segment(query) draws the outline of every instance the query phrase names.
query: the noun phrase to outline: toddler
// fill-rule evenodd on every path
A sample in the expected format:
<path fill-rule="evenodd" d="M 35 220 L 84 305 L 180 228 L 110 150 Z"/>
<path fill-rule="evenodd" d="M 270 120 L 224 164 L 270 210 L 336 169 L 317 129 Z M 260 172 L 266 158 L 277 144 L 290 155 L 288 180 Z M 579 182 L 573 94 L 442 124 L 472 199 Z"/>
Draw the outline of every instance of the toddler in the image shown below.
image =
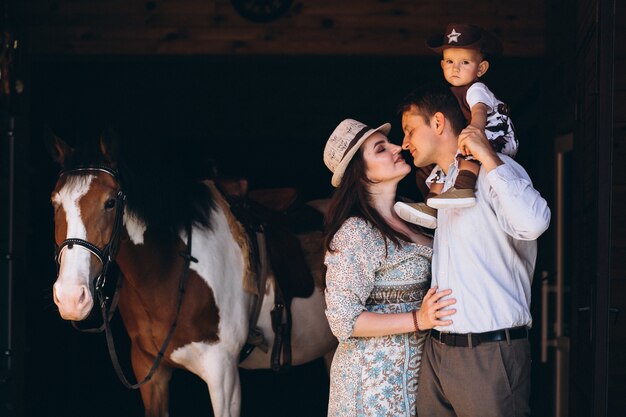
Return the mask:
<path fill-rule="evenodd" d="M 441 65 L 444 76 L 460 105 L 468 124 L 483 130 L 495 151 L 514 157 L 517 151 L 518 144 L 507 106 L 494 95 L 480 79 L 489 69 L 489 58 L 497 56 L 502 52 L 501 43 L 493 34 L 476 26 L 465 24 L 448 24 L 445 33 L 432 36 L 426 43 L 429 48 L 442 56 Z M 442 193 L 445 173 L 436 165 L 426 180 L 429 190 L 424 203 L 409 203 L 398 202 L 394 207 L 399 216 L 409 222 L 432 228 L 436 227 L 437 209 L 472 207 L 476 202 L 474 191 L 476 180 L 479 173 L 480 163 L 460 150 L 457 153 L 458 173 L 454 186 Z"/>

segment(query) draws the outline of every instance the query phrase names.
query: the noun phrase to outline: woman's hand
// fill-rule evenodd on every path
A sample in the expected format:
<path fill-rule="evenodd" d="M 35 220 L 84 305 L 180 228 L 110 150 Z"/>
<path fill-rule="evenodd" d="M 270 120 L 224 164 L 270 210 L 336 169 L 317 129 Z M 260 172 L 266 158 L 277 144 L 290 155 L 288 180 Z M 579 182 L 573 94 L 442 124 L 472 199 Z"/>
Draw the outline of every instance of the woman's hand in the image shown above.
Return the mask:
<path fill-rule="evenodd" d="M 438 291 L 436 287 L 434 287 L 429 289 L 423 299 L 421 307 L 416 313 L 418 325 L 420 330 L 426 330 L 438 326 L 447 326 L 452 324 L 452 320 L 443 320 L 446 318 L 456 313 L 456 309 L 449 309 L 443 310 L 444 308 L 456 303 L 456 299 L 451 298 L 443 300 L 441 299 L 453 293 L 450 289 Z"/>
<path fill-rule="evenodd" d="M 414 331 L 414 325 L 412 312 L 394 313 L 379 313 L 364 311 L 356 319 L 351 337 L 377 337 L 396 334 L 406 333 Z M 440 300 L 452 293 L 451 289 L 439 291 L 435 288 L 430 288 L 426 294 L 422 302 L 422 306 L 416 313 L 419 330 L 426 330 L 436 326 L 443 326 L 450 325 L 452 320 L 441 320 L 455 313 L 457 309 L 452 309 L 442 310 L 446 307 L 457 302 L 455 299 Z"/>

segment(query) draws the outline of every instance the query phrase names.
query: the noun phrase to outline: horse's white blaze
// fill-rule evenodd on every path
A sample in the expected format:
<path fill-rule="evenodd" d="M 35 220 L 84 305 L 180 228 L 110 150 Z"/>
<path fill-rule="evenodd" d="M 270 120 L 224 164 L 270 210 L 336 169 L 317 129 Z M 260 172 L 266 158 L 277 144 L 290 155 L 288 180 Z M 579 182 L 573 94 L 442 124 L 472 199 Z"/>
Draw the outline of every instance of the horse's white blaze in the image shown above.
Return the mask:
<path fill-rule="evenodd" d="M 93 302 L 89 289 L 91 253 L 78 245 L 71 249 L 65 246 L 60 254 L 60 265 L 58 277 L 53 287 L 55 301 L 63 318 L 68 319 L 79 320 L 85 317 L 91 309 Z M 67 230 L 66 238 L 78 238 L 86 240 L 87 236 L 86 228 L 81 218 L 81 211 L 79 205 L 79 199 L 87 193 L 94 176 L 82 176 L 78 177 L 71 177 L 54 198 L 55 203 L 59 204 L 66 214 Z"/>
<path fill-rule="evenodd" d="M 243 290 L 244 258 L 241 249 L 233 237 L 226 217 L 222 210 L 218 208 L 211 213 L 212 225 L 211 230 L 194 227 L 192 239 L 192 255 L 200 262 L 191 264 L 190 268 L 197 272 L 212 290 L 219 311 L 218 342 L 227 351 L 236 356 L 239 352 L 247 337 L 248 329 L 247 324 L 249 299 L 250 295 Z M 186 243 L 186 233 L 181 232 L 181 239 Z"/>
<path fill-rule="evenodd" d="M 123 223 L 125 226 L 130 239 L 133 244 L 139 245 L 144 243 L 144 235 L 147 228 L 144 222 L 140 219 L 133 213 L 125 210 L 123 218 Z"/>

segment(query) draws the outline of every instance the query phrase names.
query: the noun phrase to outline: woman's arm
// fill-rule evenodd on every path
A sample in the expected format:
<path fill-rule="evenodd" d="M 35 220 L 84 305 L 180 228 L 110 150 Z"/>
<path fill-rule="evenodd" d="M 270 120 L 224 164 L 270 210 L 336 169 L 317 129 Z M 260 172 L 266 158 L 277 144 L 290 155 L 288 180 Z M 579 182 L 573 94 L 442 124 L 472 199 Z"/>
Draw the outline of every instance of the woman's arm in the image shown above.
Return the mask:
<path fill-rule="evenodd" d="M 380 257 L 384 255 L 382 246 L 378 249 L 380 253 L 372 249 L 372 242 L 378 238 L 376 234 L 364 219 L 357 218 L 348 218 L 334 236 L 331 245 L 335 252 L 328 252 L 325 257 L 326 273 L 326 285 L 325 294 L 326 308 L 325 312 L 332 332 L 340 342 L 346 340 L 352 335 L 354 324 L 359 316 L 365 309 L 365 304 L 374 286 L 375 272 Z"/>
<path fill-rule="evenodd" d="M 416 331 L 412 312 L 402 313 L 376 313 L 364 311 L 358 317 L 353 328 L 352 337 L 374 337 L 405 333 Z M 423 300 L 421 308 L 417 311 L 416 316 L 419 330 L 423 330 L 430 329 L 436 326 L 446 326 L 452 324 L 452 320 L 441 320 L 455 313 L 455 309 L 442 310 L 442 309 L 455 303 L 455 299 L 440 300 L 451 293 L 451 289 L 439 291 L 435 288 L 430 288 L 426 294 Z"/>

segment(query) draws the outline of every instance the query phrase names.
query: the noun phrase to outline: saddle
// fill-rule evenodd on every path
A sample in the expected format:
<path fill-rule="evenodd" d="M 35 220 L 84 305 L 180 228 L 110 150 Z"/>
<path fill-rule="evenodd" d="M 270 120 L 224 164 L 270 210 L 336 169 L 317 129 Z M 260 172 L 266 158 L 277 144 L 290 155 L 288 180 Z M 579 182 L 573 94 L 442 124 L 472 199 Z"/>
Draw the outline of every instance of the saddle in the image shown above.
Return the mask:
<path fill-rule="evenodd" d="M 232 212 L 246 230 L 253 248 L 253 261 L 260 262 L 259 245 L 265 245 L 275 279 L 275 305 L 271 313 L 272 322 L 275 338 L 271 359 L 271 368 L 277 372 L 287 370 L 291 365 L 291 313 L 290 306 L 294 297 L 308 298 L 313 293 L 316 283 L 298 236 L 304 233 L 322 230 L 323 215 L 311 206 L 304 204 L 298 204 L 298 194 L 295 188 L 262 189 L 248 192 L 246 179 L 215 179 L 215 183 L 230 204 Z M 259 342 L 259 334 L 254 334 L 246 345 L 240 356 L 240 361 L 244 360 Z M 259 237 L 265 241 L 258 242 Z"/>
<path fill-rule="evenodd" d="M 298 235 L 315 231 L 321 231 L 323 227 L 323 215 L 311 205 L 299 203 L 297 190 L 293 188 L 260 189 L 247 191 L 247 179 L 219 179 L 215 180 L 215 184 L 225 196 L 229 203 L 234 214 L 247 230 L 256 231 L 262 226 L 266 238 L 271 265 L 278 284 L 286 300 L 290 300 L 295 297 L 307 298 L 311 295 L 315 287 L 315 280 L 311 272 L 302 248 Z"/>

